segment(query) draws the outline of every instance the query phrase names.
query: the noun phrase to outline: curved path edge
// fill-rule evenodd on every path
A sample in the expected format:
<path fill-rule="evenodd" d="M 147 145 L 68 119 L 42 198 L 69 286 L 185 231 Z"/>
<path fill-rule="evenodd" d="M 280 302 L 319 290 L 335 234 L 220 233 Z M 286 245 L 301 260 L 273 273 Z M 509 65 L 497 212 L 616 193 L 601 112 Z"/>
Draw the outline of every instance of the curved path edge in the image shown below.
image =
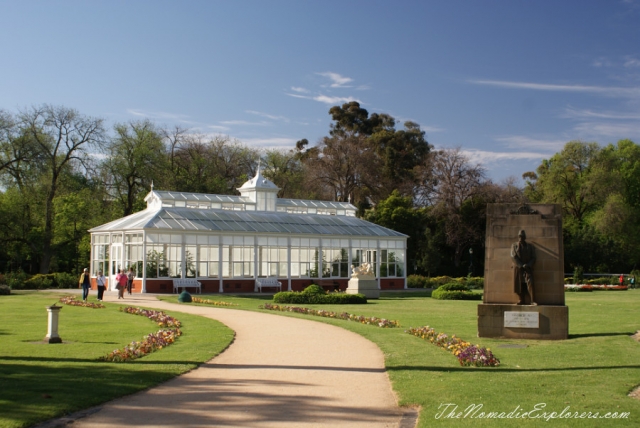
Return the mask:
<path fill-rule="evenodd" d="M 101 428 L 127 426 L 157 428 L 174 426 L 191 427 L 326 427 L 369 428 L 386 427 L 413 428 L 417 423 L 418 409 L 399 407 L 385 369 L 383 353 L 375 344 L 357 334 L 335 326 L 315 321 L 254 312 L 213 307 L 184 305 L 160 301 L 153 295 L 135 294 L 118 301 L 115 293 L 105 293 L 105 301 L 200 315 L 220 321 L 235 332 L 235 339 L 224 352 L 193 370 L 152 388 L 61 418 L 40 424 L 37 428 L 51 428 L 73 423 L 73 427 Z"/>

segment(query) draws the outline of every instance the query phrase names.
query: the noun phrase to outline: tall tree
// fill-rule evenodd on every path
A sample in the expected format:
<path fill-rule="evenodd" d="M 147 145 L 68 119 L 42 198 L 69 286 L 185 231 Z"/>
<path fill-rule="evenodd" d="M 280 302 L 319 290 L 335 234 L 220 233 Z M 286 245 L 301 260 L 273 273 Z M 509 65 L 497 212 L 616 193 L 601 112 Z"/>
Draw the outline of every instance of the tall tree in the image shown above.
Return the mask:
<path fill-rule="evenodd" d="M 45 189 L 44 207 L 44 222 L 42 231 L 40 273 L 48 273 L 51 261 L 56 249 L 53 244 L 55 208 L 54 201 L 59 189 L 60 180 L 64 172 L 71 168 L 79 166 L 85 161 L 86 150 L 90 148 L 99 149 L 104 143 L 104 131 L 102 119 L 98 119 L 85 116 L 73 109 L 59 106 L 45 105 L 38 107 L 33 107 L 20 113 L 19 122 L 23 132 L 38 153 L 38 157 L 42 163 L 43 181 Z"/>
<path fill-rule="evenodd" d="M 142 197 L 154 179 L 163 175 L 167 168 L 167 157 L 161 134 L 154 124 L 149 121 L 145 120 L 114 125 L 115 134 L 111 139 L 107 148 L 109 155 L 104 165 L 108 172 L 107 179 L 110 183 L 109 187 L 112 193 L 112 197 L 119 201 L 124 216 L 130 215 L 137 209 L 142 208 Z"/>
<path fill-rule="evenodd" d="M 484 169 L 479 165 L 472 165 L 459 148 L 446 150 L 441 150 L 431 153 L 427 161 L 420 171 L 420 184 L 416 188 L 416 203 L 420 206 L 432 207 L 431 214 L 441 220 L 444 227 L 447 243 L 453 250 L 455 266 L 459 266 L 466 250 L 474 243 L 482 242 L 483 236 L 484 216 L 487 200 L 487 189 Z"/>

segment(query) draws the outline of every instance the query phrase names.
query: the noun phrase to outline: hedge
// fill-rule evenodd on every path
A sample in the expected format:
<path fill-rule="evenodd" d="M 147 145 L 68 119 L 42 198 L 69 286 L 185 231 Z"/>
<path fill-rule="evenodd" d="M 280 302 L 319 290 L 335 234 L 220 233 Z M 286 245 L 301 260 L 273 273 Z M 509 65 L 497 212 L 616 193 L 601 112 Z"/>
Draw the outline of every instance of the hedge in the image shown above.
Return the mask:
<path fill-rule="evenodd" d="M 346 294 L 341 292 L 331 293 L 327 294 L 321 286 L 313 284 L 301 292 L 289 291 L 276 293 L 273 298 L 273 303 L 290 304 L 366 304 L 368 299 L 362 294 Z"/>
<path fill-rule="evenodd" d="M 455 290 L 453 291 L 443 290 L 439 288 L 433 292 L 431 297 L 435 299 L 442 300 L 482 300 L 482 294 L 474 293 L 467 291 L 463 291 Z"/>

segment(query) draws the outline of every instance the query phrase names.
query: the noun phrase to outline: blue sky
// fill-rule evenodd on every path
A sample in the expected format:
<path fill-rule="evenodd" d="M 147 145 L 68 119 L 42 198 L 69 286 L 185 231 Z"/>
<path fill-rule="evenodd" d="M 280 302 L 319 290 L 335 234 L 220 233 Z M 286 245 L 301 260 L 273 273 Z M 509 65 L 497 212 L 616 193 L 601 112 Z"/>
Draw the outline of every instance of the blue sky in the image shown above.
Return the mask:
<path fill-rule="evenodd" d="M 304 137 L 314 144 L 329 132 L 329 107 L 357 99 L 369 112 L 388 113 L 400 121 L 412 120 L 420 124 L 434 147 L 461 147 L 474 162 L 480 162 L 496 181 L 531 170 L 571 140 L 595 141 L 603 145 L 628 137 L 640 144 L 640 0 L 572 1 L 377 1 L 373 0 L 271 1 L 32 1 L 0 0 L 0 108 L 15 112 L 28 106 L 46 103 L 75 108 L 82 113 L 106 119 L 107 124 L 147 118 L 166 126 L 179 125 L 200 133 L 227 135 L 255 148 L 291 148 Z"/>

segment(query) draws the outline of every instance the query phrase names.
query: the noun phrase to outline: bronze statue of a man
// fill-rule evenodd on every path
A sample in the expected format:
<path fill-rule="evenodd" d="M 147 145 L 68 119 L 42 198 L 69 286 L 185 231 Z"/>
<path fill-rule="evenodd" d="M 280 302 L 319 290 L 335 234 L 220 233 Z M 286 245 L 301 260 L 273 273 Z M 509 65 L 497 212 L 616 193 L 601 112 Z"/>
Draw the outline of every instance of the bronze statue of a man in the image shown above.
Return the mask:
<path fill-rule="evenodd" d="M 511 248 L 511 257 L 514 263 L 514 292 L 519 295 L 518 305 L 524 304 L 526 294 L 529 294 L 530 302 L 531 305 L 537 305 L 534 298 L 533 272 L 532 267 L 536 260 L 535 249 L 533 245 L 526 242 L 526 234 L 524 230 L 520 230 L 518 234 L 519 241 L 513 244 Z"/>

